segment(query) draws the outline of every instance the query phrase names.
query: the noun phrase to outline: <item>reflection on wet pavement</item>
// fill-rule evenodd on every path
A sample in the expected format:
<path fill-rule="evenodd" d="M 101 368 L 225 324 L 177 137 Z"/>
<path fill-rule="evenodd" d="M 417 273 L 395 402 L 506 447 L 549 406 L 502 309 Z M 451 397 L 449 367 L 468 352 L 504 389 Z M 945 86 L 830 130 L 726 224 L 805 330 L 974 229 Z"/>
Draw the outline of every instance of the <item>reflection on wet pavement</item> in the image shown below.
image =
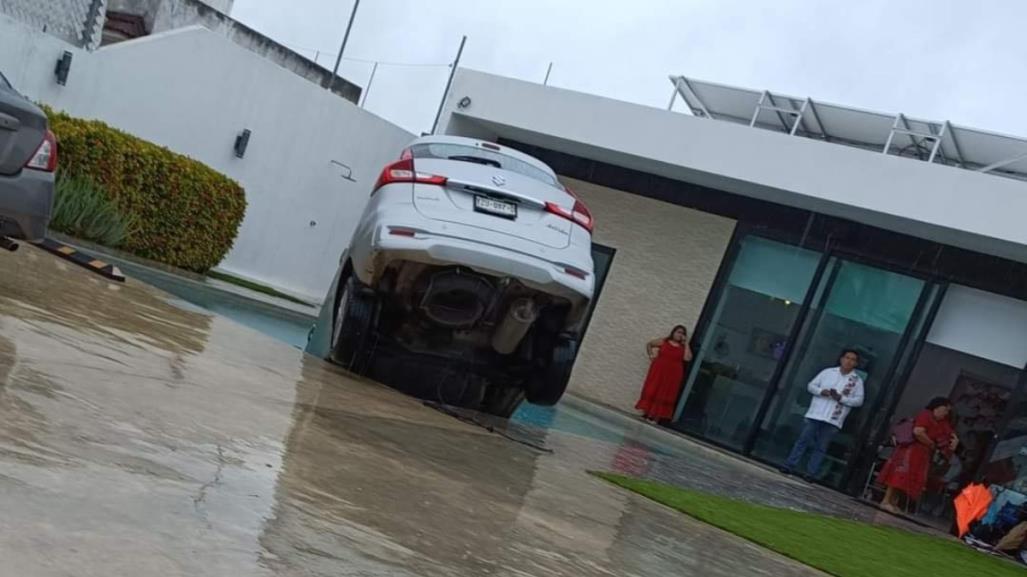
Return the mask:
<path fill-rule="evenodd" d="M 649 479 L 764 505 L 828 515 L 862 522 L 887 525 L 912 531 L 942 536 L 937 530 L 889 515 L 838 492 L 780 475 L 777 471 L 686 439 L 677 434 L 572 398 L 554 408 L 525 405 L 515 414 L 507 427 L 509 433 L 529 438 L 537 438 L 548 431 L 563 433 L 552 438 L 554 443 L 569 444 L 574 437 L 598 441 L 574 447 L 576 458 L 591 467 Z"/>
<path fill-rule="evenodd" d="M 224 318 L 172 307 L 164 294 L 138 283 L 115 285 L 29 247 L 0 259 L 0 502 L 0 574 L 44 576 L 177 575 L 624 575 L 817 575 L 813 571 L 588 476 L 585 469 L 600 468 L 679 480 L 695 475 L 754 473 L 754 483 L 766 483 L 758 469 L 688 443 L 659 440 L 646 430 L 599 438 L 585 430 L 561 430 L 559 411 L 548 428 L 514 422 L 517 434 L 531 435 L 554 453 L 538 451 L 438 412 L 380 386 L 350 378 L 336 368 Z"/>

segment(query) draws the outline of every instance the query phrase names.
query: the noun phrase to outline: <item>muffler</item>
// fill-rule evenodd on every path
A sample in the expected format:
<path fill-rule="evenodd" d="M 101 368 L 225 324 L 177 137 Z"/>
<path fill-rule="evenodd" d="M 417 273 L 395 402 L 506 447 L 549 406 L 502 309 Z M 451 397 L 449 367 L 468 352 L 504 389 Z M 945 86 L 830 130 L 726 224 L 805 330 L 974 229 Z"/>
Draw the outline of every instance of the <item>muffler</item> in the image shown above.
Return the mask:
<path fill-rule="evenodd" d="M 493 297 L 494 289 L 486 280 L 476 275 L 463 273 L 458 270 L 439 273 L 432 277 L 419 307 L 426 317 L 439 326 L 454 329 L 465 329 L 474 326 L 482 317 L 488 309 Z"/>
<path fill-rule="evenodd" d="M 505 355 L 513 353 L 538 317 L 538 309 L 534 301 L 529 298 L 521 298 L 514 301 L 509 308 L 506 315 L 492 335 L 492 346 L 495 351 Z"/>

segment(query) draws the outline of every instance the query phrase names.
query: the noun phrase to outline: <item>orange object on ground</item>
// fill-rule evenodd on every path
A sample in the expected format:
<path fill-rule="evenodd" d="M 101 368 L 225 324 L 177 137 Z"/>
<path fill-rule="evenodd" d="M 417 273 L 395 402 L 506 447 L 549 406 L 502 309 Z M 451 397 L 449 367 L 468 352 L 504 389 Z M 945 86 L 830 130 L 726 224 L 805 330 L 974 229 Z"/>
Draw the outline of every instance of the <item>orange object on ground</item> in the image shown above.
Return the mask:
<path fill-rule="evenodd" d="M 981 484 L 970 484 L 954 500 L 959 535 L 960 539 L 969 532 L 971 524 L 985 516 L 994 498 L 988 488 Z"/>

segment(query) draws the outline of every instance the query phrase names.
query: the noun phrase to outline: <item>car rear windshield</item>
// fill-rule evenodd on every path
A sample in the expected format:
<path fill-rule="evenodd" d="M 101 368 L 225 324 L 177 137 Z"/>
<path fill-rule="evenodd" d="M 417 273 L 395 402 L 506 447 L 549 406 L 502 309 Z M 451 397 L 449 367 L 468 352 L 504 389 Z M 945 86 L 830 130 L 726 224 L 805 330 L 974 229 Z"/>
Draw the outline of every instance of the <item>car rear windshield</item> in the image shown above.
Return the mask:
<path fill-rule="evenodd" d="M 411 149 L 412 156 L 416 159 L 420 158 L 443 159 L 463 161 L 493 166 L 529 177 L 552 186 L 560 186 L 555 178 L 547 172 L 519 159 L 499 153 L 472 146 L 444 143 L 427 143 L 414 145 Z"/>

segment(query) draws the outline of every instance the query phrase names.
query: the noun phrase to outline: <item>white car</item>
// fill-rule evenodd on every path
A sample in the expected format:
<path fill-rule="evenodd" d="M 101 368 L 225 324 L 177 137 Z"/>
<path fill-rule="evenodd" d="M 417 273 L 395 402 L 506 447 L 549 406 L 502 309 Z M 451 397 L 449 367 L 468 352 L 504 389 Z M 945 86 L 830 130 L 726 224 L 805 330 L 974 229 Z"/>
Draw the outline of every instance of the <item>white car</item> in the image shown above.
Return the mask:
<path fill-rule="evenodd" d="M 413 141 L 396 162 L 383 168 L 342 262 L 335 283 L 331 338 L 330 358 L 353 371 L 370 376 L 423 397 L 508 417 L 524 399 L 543 406 L 557 403 L 566 387 L 594 290 L 594 275 L 591 251 L 592 217 L 587 207 L 559 182 L 553 170 L 537 159 L 498 144 L 459 137 L 431 136 Z"/>

